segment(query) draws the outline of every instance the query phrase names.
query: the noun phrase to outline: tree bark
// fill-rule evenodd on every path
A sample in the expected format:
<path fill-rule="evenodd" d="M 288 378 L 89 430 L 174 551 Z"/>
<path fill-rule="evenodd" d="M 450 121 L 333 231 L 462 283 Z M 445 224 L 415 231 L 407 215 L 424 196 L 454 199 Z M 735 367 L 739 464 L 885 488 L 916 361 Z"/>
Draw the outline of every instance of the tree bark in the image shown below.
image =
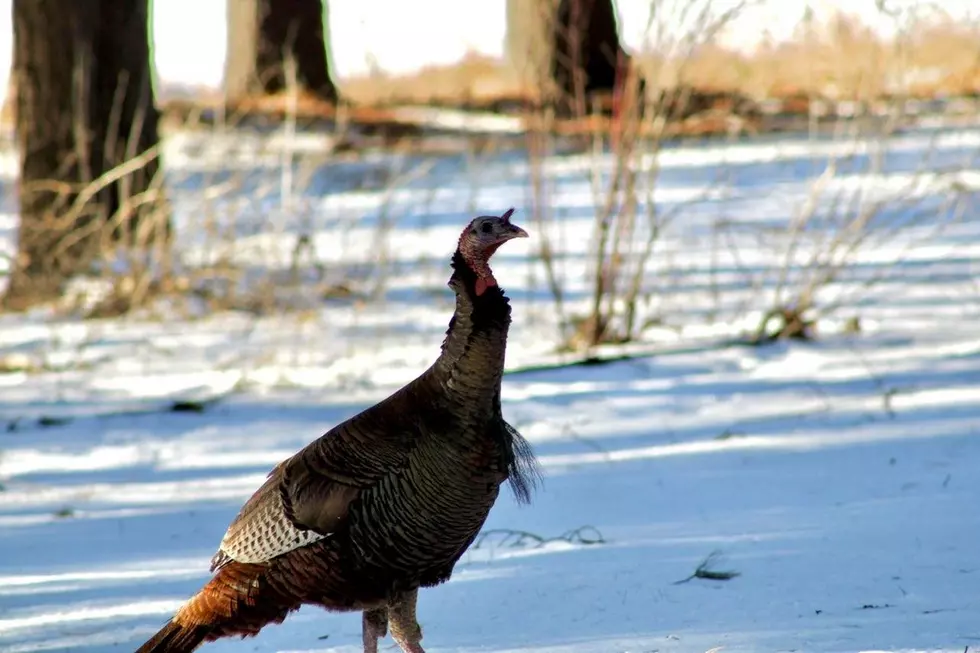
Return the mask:
<path fill-rule="evenodd" d="M 67 278 L 90 270 L 115 242 L 140 250 L 169 241 L 169 226 L 159 186 L 158 113 L 154 103 L 147 26 L 147 0 L 13 0 L 14 53 L 13 74 L 16 96 L 16 126 L 20 155 L 20 223 L 17 259 L 3 303 L 7 308 L 18 309 L 58 296 Z"/>
<path fill-rule="evenodd" d="M 595 93 L 604 92 L 612 93 L 622 78 L 628 58 L 619 40 L 613 0 L 507 0 L 507 36 L 505 48 L 510 65 L 516 67 L 527 88 L 555 107 L 560 116 L 580 116 L 590 111 L 589 100 Z"/>
<path fill-rule="evenodd" d="M 551 72 L 551 63 L 554 53 L 554 45 L 553 33 L 557 7 L 557 0 L 507 0 L 506 9 L 506 25 L 505 54 L 507 63 L 520 81 L 522 89 L 526 96 L 537 102 L 553 103 L 557 90 L 554 86 L 554 79 Z"/>
<path fill-rule="evenodd" d="M 280 93 L 288 87 L 287 60 L 291 56 L 295 63 L 296 81 L 301 90 L 325 101 L 337 102 L 338 93 L 330 71 L 325 25 L 329 22 L 323 0 L 227 0 L 228 33 L 225 79 L 226 98 L 233 102 L 251 95 Z"/>

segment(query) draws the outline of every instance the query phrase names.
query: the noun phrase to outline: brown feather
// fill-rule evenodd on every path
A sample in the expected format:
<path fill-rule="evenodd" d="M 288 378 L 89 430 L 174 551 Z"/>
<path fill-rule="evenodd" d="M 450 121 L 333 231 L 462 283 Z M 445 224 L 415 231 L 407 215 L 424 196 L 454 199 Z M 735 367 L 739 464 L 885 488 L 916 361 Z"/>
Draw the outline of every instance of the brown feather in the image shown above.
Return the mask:
<path fill-rule="evenodd" d="M 199 647 L 204 641 L 208 631 L 205 627 L 192 626 L 187 629 L 172 620 L 145 643 L 137 649 L 136 653 L 189 653 Z"/>

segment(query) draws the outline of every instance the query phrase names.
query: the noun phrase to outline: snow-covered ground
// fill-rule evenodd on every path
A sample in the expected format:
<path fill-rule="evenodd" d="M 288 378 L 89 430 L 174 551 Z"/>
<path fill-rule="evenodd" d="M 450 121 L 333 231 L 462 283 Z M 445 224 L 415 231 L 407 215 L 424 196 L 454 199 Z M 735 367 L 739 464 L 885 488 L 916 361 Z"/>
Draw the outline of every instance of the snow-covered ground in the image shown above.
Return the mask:
<path fill-rule="evenodd" d="M 850 144 L 779 140 L 667 149 L 655 198 L 662 208 L 681 208 L 659 243 L 649 273 L 644 344 L 660 354 L 592 366 L 533 366 L 557 361 L 554 310 L 532 240 L 510 243 L 497 255 L 495 271 L 515 306 L 502 410 L 537 448 L 546 477 L 530 508 L 503 494 L 487 525 L 488 535 L 464 557 L 451 583 L 421 593 L 420 610 L 427 651 L 630 653 L 661 651 L 963 651 L 980 645 L 980 432 L 980 224 L 975 191 L 978 130 L 910 132 L 890 142 L 883 166 L 871 174 L 852 161 L 825 187 L 821 206 L 841 197 L 885 201 L 866 242 L 820 300 L 845 303 L 819 325 L 818 341 L 754 347 L 730 345 L 729 339 L 755 324 L 781 267 L 780 234 L 807 199 L 825 158 L 852 148 Z M 518 206 L 514 221 L 559 243 L 569 311 L 587 304 L 586 255 L 593 213 L 589 174 L 611 162 L 572 155 L 545 162 L 555 223 L 537 226 L 528 218 L 527 161 L 517 156 L 484 160 L 448 158 L 432 165 L 381 154 L 356 163 L 327 162 L 304 181 L 281 173 L 277 154 L 255 150 L 243 135 L 222 146 L 177 133 L 165 145 L 181 249 L 185 262 L 228 259 L 259 276 L 286 271 L 298 229 L 309 234 L 325 274 L 354 284 L 356 296 L 325 301 L 297 314 L 142 315 L 120 320 L 75 320 L 46 313 L 0 317 L 0 492 L 0 651 L 126 651 L 144 641 L 207 577 L 208 560 L 228 523 L 271 466 L 331 426 L 408 381 L 434 358 L 452 310 L 446 279 L 455 236 L 471 214 Z M 211 643 L 205 651 L 358 651 L 360 618 L 305 608 L 255 640 Z M 8 163 L 0 235 L 9 253 L 15 230 Z M 708 571 L 737 571 L 728 581 L 689 577 L 708 558 Z M 968 191 L 957 215 L 945 215 L 951 188 Z M 917 175 L 928 151 L 928 170 L 958 169 L 954 179 Z M 168 410 L 177 401 L 203 401 L 203 412 Z M 226 253 L 208 233 L 233 231 Z M 849 335 L 840 325 L 859 317 L 862 331 Z M 910 197 L 928 218 L 912 220 Z M 220 184 L 247 191 L 219 197 Z"/>

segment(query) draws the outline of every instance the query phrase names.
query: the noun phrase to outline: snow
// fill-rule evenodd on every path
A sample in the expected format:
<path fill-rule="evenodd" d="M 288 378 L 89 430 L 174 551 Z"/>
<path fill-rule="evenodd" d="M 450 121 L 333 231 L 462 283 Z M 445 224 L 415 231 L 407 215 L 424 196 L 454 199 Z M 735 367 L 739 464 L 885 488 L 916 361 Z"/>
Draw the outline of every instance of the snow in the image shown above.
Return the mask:
<path fill-rule="evenodd" d="M 356 161 L 321 161 L 306 185 L 283 191 L 280 148 L 312 153 L 316 135 L 260 141 L 179 133 L 168 138 L 164 152 L 181 253 L 187 263 L 226 257 L 255 277 L 285 278 L 297 232 L 309 233 L 325 276 L 352 284 L 356 296 L 316 302 L 299 312 L 149 312 L 121 319 L 82 320 L 48 311 L 0 316 L 0 567 L 0 651 L 132 651 L 208 578 L 208 562 L 230 520 L 273 465 L 336 423 L 387 395 L 432 362 L 453 309 L 445 282 L 454 238 L 469 215 L 518 206 L 514 219 L 533 234 L 500 250 L 493 267 L 515 310 L 502 397 L 505 416 L 534 444 L 546 476 L 530 507 L 521 507 L 505 492 L 491 514 L 484 538 L 465 555 L 450 583 L 421 592 L 420 618 L 429 652 L 598 653 L 665 651 L 962 651 L 977 645 L 980 433 L 978 236 L 976 129 L 907 132 L 884 145 L 778 138 L 666 149 L 654 200 L 679 212 L 661 239 L 646 280 L 654 296 L 642 317 L 656 318 L 637 345 L 600 351 L 637 355 L 605 364 L 569 365 L 572 355 L 556 354 L 555 310 L 532 252 L 546 234 L 561 244 L 560 272 L 569 312 L 587 306 L 587 246 L 594 210 L 589 176 L 611 170 L 609 157 L 567 155 L 544 162 L 555 222 L 534 223 L 526 196 L 528 162 L 510 155 L 473 161 L 450 157 L 426 167 L 410 157 L 378 154 Z M 786 250 L 777 236 L 807 201 L 828 157 L 840 157 L 842 169 L 816 201 L 828 208 L 838 192 L 882 203 L 881 229 L 821 295 L 820 306 L 842 305 L 819 320 L 817 341 L 754 346 L 733 344 L 766 310 Z M 360 618 L 307 607 L 253 640 L 210 643 L 205 651 L 359 651 Z M 1 251 L 12 252 L 16 225 L 8 196 L 0 223 Z M 220 256 L 202 220 L 235 239 Z M 791 266 L 794 280 L 819 240 L 805 240 Z M 689 577 L 707 560 L 709 571 L 738 573 L 727 581 Z M 944 208 L 954 185 L 966 190 L 962 212 Z M 177 401 L 202 403 L 199 413 L 169 410 Z M 930 208 L 928 220 L 909 217 L 911 205 Z M 721 224 L 732 227 L 724 246 L 714 246 Z M 876 170 L 861 164 L 881 152 L 886 163 Z M 860 334 L 843 328 L 849 317 L 860 317 Z M 231 177 L 236 182 L 227 194 L 212 191 Z"/>

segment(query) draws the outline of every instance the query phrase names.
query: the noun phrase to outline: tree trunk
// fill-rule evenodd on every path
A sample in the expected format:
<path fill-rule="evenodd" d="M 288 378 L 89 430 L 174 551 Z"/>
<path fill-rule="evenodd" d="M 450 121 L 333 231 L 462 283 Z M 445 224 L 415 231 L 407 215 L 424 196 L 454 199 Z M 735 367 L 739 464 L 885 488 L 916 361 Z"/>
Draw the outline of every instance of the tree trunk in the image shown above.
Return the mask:
<path fill-rule="evenodd" d="M 165 244 L 169 238 L 169 226 L 159 185 L 158 113 L 154 103 L 147 29 L 147 0 L 13 0 L 14 53 L 13 76 L 16 89 L 16 128 L 20 153 L 20 224 L 17 259 L 4 300 L 5 307 L 17 309 L 58 296 L 67 278 L 90 269 L 116 243 L 139 249 Z"/>
<path fill-rule="evenodd" d="M 507 0 L 505 52 L 507 63 L 520 81 L 523 93 L 532 101 L 551 104 L 555 101 L 556 90 L 551 72 L 551 62 L 554 51 L 554 40 L 552 36 L 556 16 L 557 0 Z"/>
<path fill-rule="evenodd" d="M 287 61 L 290 56 L 295 62 L 296 81 L 301 90 L 325 101 L 337 102 L 338 94 L 330 70 L 325 37 L 327 18 L 325 3 L 321 0 L 227 0 L 228 35 L 225 77 L 226 98 L 233 102 L 250 95 L 279 93 L 286 89 L 289 83 L 287 72 Z"/>
<path fill-rule="evenodd" d="M 619 41 L 613 0 L 508 0 L 506 49 L 510 65 L 514 66 L 525 82 L 525 88 L 540 89 L 542 98 L 554 106 L 560 116 L 581 116 L 591 111 L 590 100 L 597 93 L 612 93 L 621 81 L 628 58 Z"/>

